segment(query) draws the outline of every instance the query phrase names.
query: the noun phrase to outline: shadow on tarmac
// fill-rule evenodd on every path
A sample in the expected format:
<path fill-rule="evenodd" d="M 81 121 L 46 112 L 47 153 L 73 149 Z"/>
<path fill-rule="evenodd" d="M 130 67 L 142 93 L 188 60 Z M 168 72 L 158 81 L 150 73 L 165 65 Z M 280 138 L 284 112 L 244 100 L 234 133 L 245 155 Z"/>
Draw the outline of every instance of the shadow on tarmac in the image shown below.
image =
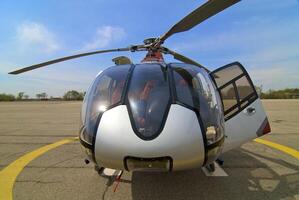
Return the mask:
<path fill-rule="evenodd" d="M 187 171 L 167 173 L 155 173 L 133 172 L 132 177 L 132 183 L 131 187 L 133 199 L 174 199 L 172 200 L 181 199 L 242 199 L 295 199 L 294 196 L 299 190 L 299 181 L 298 166 L 293 165 L 278 158 L 276 159 L 265 157 L 242 149 L 238 149 L 233 151 L 228 152 L 223 155 L 223 159 L 225 160 L 223 168 L 230 175 L 227 177 L 209 177 L 205 176 L 201 169 Z M 274 163 L 275 169 L 268 166 L 266 162 Z"/>

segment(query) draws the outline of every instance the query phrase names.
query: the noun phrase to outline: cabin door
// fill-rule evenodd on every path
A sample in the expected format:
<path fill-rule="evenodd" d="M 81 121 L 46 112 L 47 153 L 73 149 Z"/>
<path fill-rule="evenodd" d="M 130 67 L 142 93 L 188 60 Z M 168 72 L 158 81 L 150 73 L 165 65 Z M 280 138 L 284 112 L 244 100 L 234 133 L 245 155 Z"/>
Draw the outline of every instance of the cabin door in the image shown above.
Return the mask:
<path fill-rule="evenodd" d="M 225 120 L 225 139 L 223 151 L 224 152 L 239 146 L 257 137 L 261 136 L 270 132 L 270 128 L 268 120 L 259 97 L 251 80 L 247 72 L 241 64 L 237 62 L 235 62 L 219 68 L 212 72 L 210 74 L 216 85 L 222 100 Z"/>

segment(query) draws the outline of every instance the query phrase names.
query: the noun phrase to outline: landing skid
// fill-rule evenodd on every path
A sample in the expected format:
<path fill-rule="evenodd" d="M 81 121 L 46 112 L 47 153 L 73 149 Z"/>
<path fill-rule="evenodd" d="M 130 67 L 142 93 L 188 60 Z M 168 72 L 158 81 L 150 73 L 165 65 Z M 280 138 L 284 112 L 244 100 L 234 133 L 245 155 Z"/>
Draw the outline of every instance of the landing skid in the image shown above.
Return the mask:
<path fill-rule="evenodd" d="M 99 175 L 101 175 L 104 169 L 104 167 L 100 167 L 96 165 L 95 164 L 94 169 Z"/>
<path fill-rule="evenodd" d="M 204 167 L 211 173 L 215 171 L 215 163 L 214 162 L 208 165 Z"/>
<path fill-rule="evenodd" d="M 108 180 L 106 184 L 108 188 L 109 187 L 115 182 L 116 182 L 116 184 L 113 190 L 113 192 L 116 192 L 118 186 L 121 180 L 121 177 L 123 173 L 123 171 L 119 170 L 112 169 L 108 168 L 100 167 L 96 165 L 95 165 L 94 169 L 100 176 Z"/>
<path fill-rule="evenodd" d="M 100 167 L 96 165 L 95 166 L 94 168 L 97 173 L 101 176 L 106 178 L 113 177 L 117 177 L 121 175 L 122 173 L 122 171 L 120 170 L 112 169 L 108 168 Z"/>
<path fill-rule="evenodd" d="M 202 166 L 202 170 L 206 176 L 222 177 L 227 176 L 229 175 L 221 168 L 221 166 L 217 163 L 219 162 L 213 162 L 213 163 L 207 166 L 203 167 Z"/>
<path fill-rule="evenodd" d="M 224 162 L 224 161 L 219 158 L 216 160 L 216 161 L 204 167 L 208 170 L 208 171 L 212 173 L 213 172 L 215 172 L 215 167 L 217 163 L 219 166 L 223 166 Z"/>

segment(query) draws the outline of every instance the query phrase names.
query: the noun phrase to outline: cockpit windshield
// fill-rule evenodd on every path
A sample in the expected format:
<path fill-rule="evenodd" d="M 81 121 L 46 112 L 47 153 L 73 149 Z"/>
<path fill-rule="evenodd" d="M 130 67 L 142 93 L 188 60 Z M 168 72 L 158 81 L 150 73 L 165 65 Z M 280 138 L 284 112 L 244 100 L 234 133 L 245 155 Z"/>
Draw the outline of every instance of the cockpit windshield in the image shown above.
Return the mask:
<path fill-rule="evenodd" d="M 128 97 L 129 107 L 132 114 L 134 126 L 139 136 L 145 139 L 149 139 L 154 137 L 160 129 L 163 119 L 166 114 L 166 110 L 169 106 L 170 98 L 170 90 L 168 81 L 168 77 L 167 73 L 166 68 L 158 64 L 153 64 L 149 65 L 136 65 L 133 73 L 128 91 Z"/>

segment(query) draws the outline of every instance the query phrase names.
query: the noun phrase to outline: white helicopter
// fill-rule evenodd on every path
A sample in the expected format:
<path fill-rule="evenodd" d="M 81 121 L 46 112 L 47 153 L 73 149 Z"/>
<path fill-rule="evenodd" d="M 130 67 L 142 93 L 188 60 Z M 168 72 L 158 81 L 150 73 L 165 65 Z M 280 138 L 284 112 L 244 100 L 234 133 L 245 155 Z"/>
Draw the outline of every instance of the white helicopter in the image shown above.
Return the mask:
<path fill-rule="evenodd" d="M 239 1 L 240 0 L 210 0 L 185 17 L 160 37 L 147 39 L 140 45 L 134 45 L 124 48 L 95 51 L 61 58 L 34 65 L 11 72 L 9 74 L 18 74 L 56 63 L 80 57 L 103 53 L 122 51 L 147 51 L 147 55 L 140 64 L 134 64 L 127 58 L 123 56 L 112 59 L 117 64 L 100 72 L 95 79 L 86 94 L 83 102 L 81 115 L 82 127 L 79 134 L 80 142 L 86 150 L 88 157 L 86 162 L 93 161 L 98 171 L 105 168 L 133 171 L 170 171 L 185 170 L 205 166 L 212 172 L 215 168 L 214 162 L 218 159 L 221 154 L 253 139 L 270 132 L 269 123 L 261 102 L 253 84 L 247 72 L 239 62 L 232 63 L 211 72 L 200 64 L 174 51 L 162 46 L 166 39 L 176 33 L 187 31 L 207 19 Z M 165 63 L 162 54 L 169 54 L 184 63 Z"/>

